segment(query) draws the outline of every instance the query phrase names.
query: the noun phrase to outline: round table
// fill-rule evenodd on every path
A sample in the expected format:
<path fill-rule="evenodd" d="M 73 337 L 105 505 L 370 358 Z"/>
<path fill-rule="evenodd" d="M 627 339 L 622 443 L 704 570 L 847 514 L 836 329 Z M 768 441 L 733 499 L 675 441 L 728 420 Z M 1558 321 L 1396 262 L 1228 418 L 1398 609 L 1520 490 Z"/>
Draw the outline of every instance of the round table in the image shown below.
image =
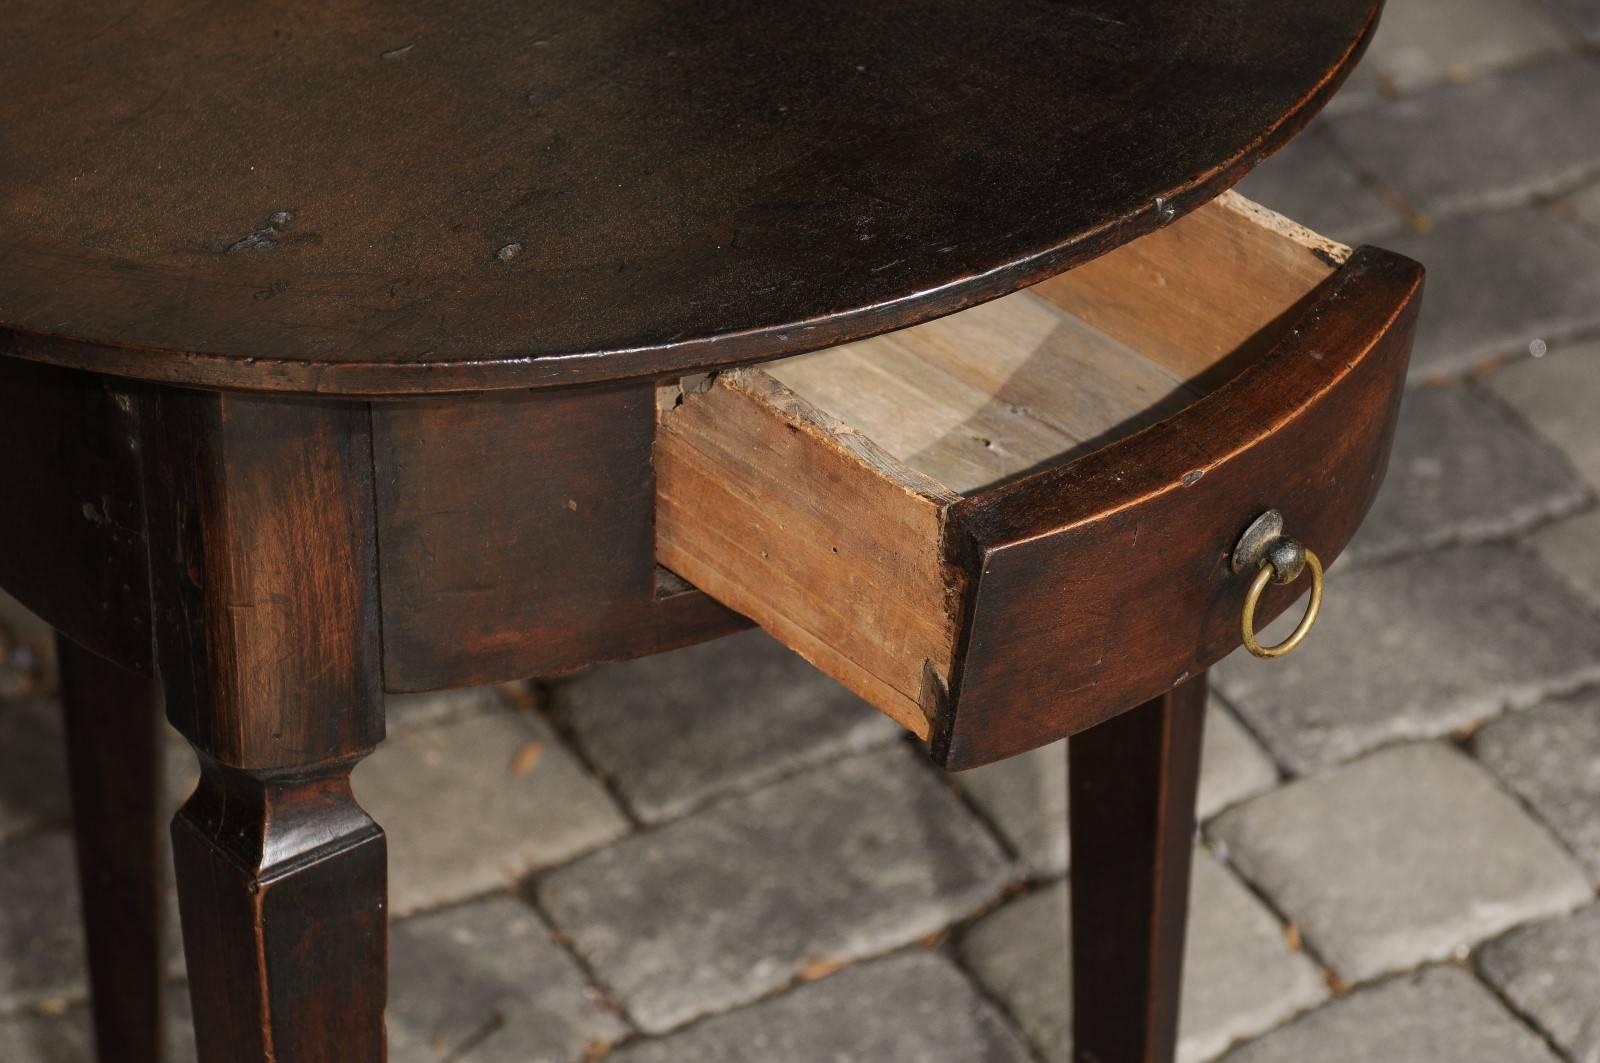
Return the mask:
<path fill-rule="evenodd" d="M 847 344 L 978 306 L 1174 226 L 1291 138 L 1335 92 L 1373 32 L 1381 0 L 1221 0 L 790 3 L 342 2 L 322 4 L 13 0 L 0 11 L 0 445 L 12 459 L 0 474 L 0 584 L 58 629 L 101 1059 L 156 1063 L 160 1038 L 154 680 L 171 721 L 197 749 L 204 777 L 172 825 L 199 1053 L 204 1063 L 384 1059 L 385 853 L 383 833 L 352 798 L 348 773 L 383 738 L 383 695 L 544 675 L 684 645 L 766 618 L 731 592 L 725 605 L 658 565 L 655 510 L 660 395 L 708 372 Z M 1143 675 L 1071 721 L 1008 708 L 953 729 L 934 717 L 993 660 L 978 658 L 998 574 L 954 640 L 966 655 L 922 694 L 937 760 L 961 768 L 1073 732 L 1076 1058 L 1107 1063 L 1171 1059 L 1204 672 Z M 1391 259 L 1323 256 L 1328 308 L 1304 320 L 1377 338 L 1400 321 L 1418 280 Z M 1330 507 L 1331 550 L 1352 532 L 1381 473 L 1397 393 L 1392 363 L 1358 405 L 1372 414 L 1351 467 L 1377 471 Z M 1003 487 L 976 527 L 1031 543 L 1041 505 Z M 1201 670 L 1224 638 L 1181 632 Z M 1295 409 L 1312 410 L 1332 386 L 1307 385 Z M 1263 364 L 1250 392 L 1284 392 Z M 1269 613 L 1290 603 L 1289 591 L 1268 590 Z M 1381 275 L 1387 298 L 1357 299 Z"/>

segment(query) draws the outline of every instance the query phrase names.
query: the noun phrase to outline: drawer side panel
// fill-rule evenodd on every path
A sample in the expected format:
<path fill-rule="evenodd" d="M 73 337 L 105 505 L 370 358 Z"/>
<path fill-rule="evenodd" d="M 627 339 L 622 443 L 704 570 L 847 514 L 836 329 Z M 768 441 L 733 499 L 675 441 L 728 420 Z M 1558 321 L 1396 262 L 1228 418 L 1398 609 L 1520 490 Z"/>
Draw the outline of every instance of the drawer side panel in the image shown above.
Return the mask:
<path fill-rule="evenodd" d="M 744 613 L 832 677 L 918 735 L 928 737 L 931 724 L 921 705 L 925 663 L 943 684 L 952 659 L 956 570 L 942 559 L 941 540 L 945 512 L 957 496 L 902 467 L 869 441 L 828 419 L 759 370 L 735 370 L 716 377 L 703 391 L 690 391 L 661 411 L 655 447 L 657 560 L 731 608 Z"/>

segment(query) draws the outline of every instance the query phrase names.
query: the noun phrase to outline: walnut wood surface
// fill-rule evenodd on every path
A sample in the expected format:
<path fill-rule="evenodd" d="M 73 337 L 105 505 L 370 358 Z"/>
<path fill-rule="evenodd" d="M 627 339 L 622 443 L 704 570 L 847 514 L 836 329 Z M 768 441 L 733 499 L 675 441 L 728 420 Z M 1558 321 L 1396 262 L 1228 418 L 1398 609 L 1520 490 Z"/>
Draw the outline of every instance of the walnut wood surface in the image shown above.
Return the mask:
<path fill-rule="evenodd" d="M 165 969 L 161 934 L 165 908 L 160 839 L 163 799 L 159 696 L 151 681 L 107 661 L 60 637 L 56 643 L 65 724 L 74 829 L 98 1058 L 109 1063 L 160 1063 L 165 1058 L 163 1042 Z"/>
<path fill-rule="evenodd" d="M 92 652 L 139 671 L 150 673 L 149 591 L 137 441 L 137 404 L 125 383 L 86 372 L 33 364 L 11 357 L 7 338 L 0 334 L 0 518 L 0 587 Z"/>
<path fill-rule="evenodd" d="M 1143 704 L 1079 734 L 1069 742 L 1072 943 L 1073 1055 L 1074 1063 L 1170 1063 L 1176 1056 L 1185 936 L 1206 697 L 1206 677 L 1202 674 Z"/>
<path fill-rule="evenodd" d="M 973 305 L 1089 259 L 1209 200 L 1300 129 L 1351 69 L 1374 26 L 1380 0 L 1206 0 L 827 3 L 823 0 L 476 4 L 469 19 L 443 0 L 338 4 L 12 0 L 0 9 L 0 321 L 19 335 L 21 356 L 156 380 L 217 387 L 380 394 L 541 386 L 656 374 L 822 348 Z"/>
<path fill-rule="evenodd" d="M 969 573 L 967 611 L 949 708 L 935 737 L 936 757 L 955 769 L 1003 758 L 1090 726 L 1203 670 L 1237 646 L 1246 580 L 1231 571 L 1227 559 L 1243 528 L 1268 507 L 1282 511 L 1288 529 L 1330 564 L 1353 536 L 1383 481 L 1402 392 L 1423 277 L 1417 263 L 1365 247 L 1333 275 L 1266 358 L 1170 419 L 1084 457 L 958 504 L 949 544 Z M 1269 588 L 1258 613 L 1263 624 L 1306 591 L 1303 584 Z"/>
<path fill-rule="evenodd" d="M 652 526 L 656 484 L 650 458 L 655 416 L 655 388 L 641 385 L 424 399 L 372 404 L 387 688 L 394 691 L 428 690 L 565 672 L 601 660 L 639 656 L 734 630 L 747 622 L 697 591 L 664 592 L 659 585 Z"/>
<path fill-rule="evenodd" d="M 154 394 L 143 432 L 157 654 L 170 719 L 198 753 L 202 781 L 172 822 L 173 847 L 200 1063 L 381 1063 L 385 1056 L 383 1013 L 386 996 L 386 852 L 384 835 L 350 793 L 349 772 L 384 736 L 370 417 L 366 404 L 165 391 Z"/>

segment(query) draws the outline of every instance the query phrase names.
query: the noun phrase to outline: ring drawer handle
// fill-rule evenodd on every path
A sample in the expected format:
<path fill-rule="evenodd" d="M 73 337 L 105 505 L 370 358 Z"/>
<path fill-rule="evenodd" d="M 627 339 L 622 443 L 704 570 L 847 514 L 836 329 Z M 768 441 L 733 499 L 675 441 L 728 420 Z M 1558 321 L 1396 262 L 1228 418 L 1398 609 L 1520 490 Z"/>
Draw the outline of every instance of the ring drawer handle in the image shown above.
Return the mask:
<path fill-rule="evenodd" d="M 1234 552 L 1232 565 L 1236 572 L 1246 571 L 1253 566 L 1258 569 L 1244 601 L 1241 628 L 1244 646 L 1255 656 L 1270 659 L 1284 656 L 1299 646 L 1315 624 L 1321 609 L 1324 587 L 1323 568 L 1317 555 L 1298 541 L 1283 534 L 1283 518 L 1277 510 L 1269 510 L 1252 523 L 1241 538 Z M 1260 597 L 1269 583 L 1289 584 L 1308 566 L 1312 577 L 1311 597 L 1303 617 L 1292 633 L 1282 642 L 1272 646 L 1263 646 L 1258 639 L 1255 628 L 1255 614 Z"/>

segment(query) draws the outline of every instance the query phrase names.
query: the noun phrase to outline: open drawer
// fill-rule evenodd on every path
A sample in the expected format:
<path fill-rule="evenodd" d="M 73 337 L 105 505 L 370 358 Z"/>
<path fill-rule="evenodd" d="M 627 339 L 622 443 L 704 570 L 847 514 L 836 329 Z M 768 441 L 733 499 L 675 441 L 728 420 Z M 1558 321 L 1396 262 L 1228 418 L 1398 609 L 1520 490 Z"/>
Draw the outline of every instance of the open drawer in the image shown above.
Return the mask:
<path fill-rule="evenodd" d="M 656 445 L 658 561 L 761 626 L 931 744 L 935 759 L 955 770 L 982 764 L 1081 730 L 1167 690 L 1240 644 L 1240 614 L 1252 574 L 1235 574 L 1228 560 L 1244 528 L 1269 507 L 1283 512 L 1288 532 L 1331 562 L 1357 529 L 1386 468 L 1422 279 L 1416 263 L 1371 247 L 1352 252 L 1230 193 L 1166 228 L 1034 287 L 937 321 L 853 344 L 662 387 Z M 1305 591 L 1306 581 L 1269 589 L 1258 614 L 1264 623 Z"/>

